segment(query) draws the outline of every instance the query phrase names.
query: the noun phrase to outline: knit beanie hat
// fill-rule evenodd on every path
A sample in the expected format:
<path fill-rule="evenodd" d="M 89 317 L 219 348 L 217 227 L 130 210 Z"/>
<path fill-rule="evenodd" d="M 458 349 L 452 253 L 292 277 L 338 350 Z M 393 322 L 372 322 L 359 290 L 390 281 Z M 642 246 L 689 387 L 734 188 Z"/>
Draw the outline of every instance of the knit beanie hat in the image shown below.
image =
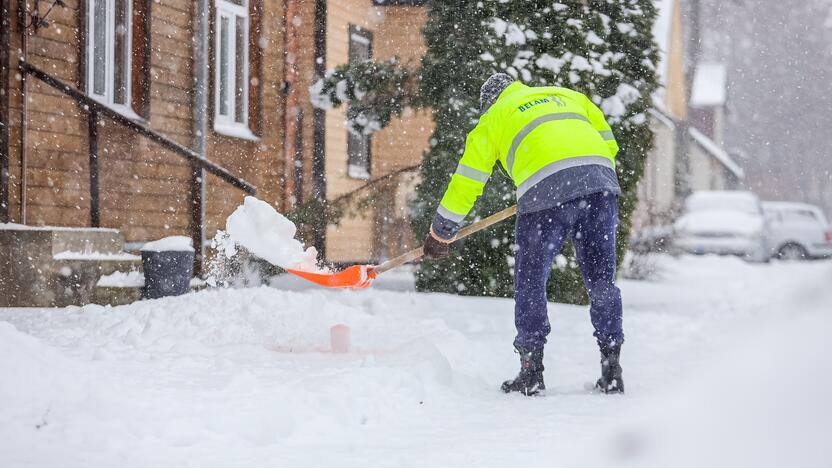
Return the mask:
<path fill-rule="evenodd" d="M 497 73 L 490 76 L 483 84 L 480 91 L 480 107 L 483 114 L 490 108 L 502 91 L 506 89 L 509 85 L 515 81 L 512 77 L 504 73 Z"/>

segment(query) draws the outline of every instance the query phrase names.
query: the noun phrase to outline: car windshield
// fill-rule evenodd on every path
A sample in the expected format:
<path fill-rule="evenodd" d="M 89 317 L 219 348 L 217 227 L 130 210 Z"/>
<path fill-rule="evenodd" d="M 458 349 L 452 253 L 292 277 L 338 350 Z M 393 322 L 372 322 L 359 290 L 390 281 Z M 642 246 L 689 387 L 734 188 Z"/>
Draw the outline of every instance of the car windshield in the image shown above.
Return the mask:
<path fill-rule="evenodd" d="M 746 192 L 701 192 L 691 195 L 686 201 L 685 207 L 687 212 L 716 211 L 736 211 L 756 214 L 760 213 L 760 206 L 758 200 L 753 194 Z"/>

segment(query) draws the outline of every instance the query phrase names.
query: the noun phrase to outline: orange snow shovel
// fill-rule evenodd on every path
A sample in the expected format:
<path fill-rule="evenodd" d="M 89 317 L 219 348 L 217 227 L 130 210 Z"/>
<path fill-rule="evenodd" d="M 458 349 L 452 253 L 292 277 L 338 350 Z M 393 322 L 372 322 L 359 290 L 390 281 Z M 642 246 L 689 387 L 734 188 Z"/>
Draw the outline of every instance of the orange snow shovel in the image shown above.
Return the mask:
<path fill-rule="evenodd" d="M 419 247 L 376 266 L 372 265 L 355 265 L 331 274 L 314 273 L 291 269 L 287 271 L 322 286 L 333 288 L 350 288 L 361 289 L 368 288 L 377 276 L 392 269 L 417 259 L 424 255 L 423 248 Z M 474 223 L 460 230 L 454 241 L 461 239 L 514 215 L 517 209 L 515 205 Z"/>

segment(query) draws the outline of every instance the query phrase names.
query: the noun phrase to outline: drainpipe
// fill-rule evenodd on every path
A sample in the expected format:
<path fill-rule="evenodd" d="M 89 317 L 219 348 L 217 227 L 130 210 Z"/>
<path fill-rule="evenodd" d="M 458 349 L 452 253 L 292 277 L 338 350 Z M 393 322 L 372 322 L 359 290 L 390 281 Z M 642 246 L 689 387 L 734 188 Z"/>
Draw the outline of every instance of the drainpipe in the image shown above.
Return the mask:
<path fill-rule="evenodd" d="M 313 150 L 312 173 L 312 196 L 325 201 L 327 194 L 325 172 L 325 128 L 326 110 L 315 108 L 313 114 Z M 315 80 L 323 78 L 326 71 L 326 40 L 327 18 L 327 0 L 315 0 L 314 33 L 314 72 Z M 326 258 L 326 234 L 325 229 L 316 233 L 314 243 L 322 258 Z"/>
<path fill-rule="evenodd" d="M 0 223 L 10 223 L 9 190 L 9 104 L 9 93 L 10 29 L 11 25 L 9 19 L 10 7 L 9 0 L 0 0 Z"/>
<path fill-rule="evenodd" d="M 208 109 L 208 53 L 209 17 L 210 11 L 209 0 L 197 0 L 195 6 L 194 71 L 194 97 L 193 118 L 194 150 L 201 158 L 206 158 L 206 149 Z M 202 275 L 204 261 L 205 217 L 205 199 L 206 193 L 205 178 L 206 174 L 203 168 L 192 165 L 191 176 L 191 233 L 196 254 L 194 260 L 194 273 L 197 277 Z"/>
<path fill-rule="evenodd" d="M 19 72 L 21 76 L 21 121 L 20 130 L 21 134 L 20 141 L 20 221 L 21 224 L 27 224 L 26 202 L 27 184 L 27 167 L 28 163 L 27 146 L 28 145 L 27 138 L 28 117 L 27 112 L 27 75 L 20 66 Z M 18 0 L 18 25 L 21 36 L 21 60 L 27 60 L 28 38 L 27 24 L 28 14 L 28 6 L 26 0 Z"/>
<path fill-rule="evenodd" d="M 294 186 L 295 154 L 301 149 L 296 147 L 298 131 L 297 116 L 299 111 L 298 102 L 297 62 L 298 58 L 296 17 L 298 13 L 298 0 L 286 0 L 284 4 L 284 72 L 285 78 L 284 87 L 283 114 L 284 118 L 283 123 L 283 185 L 284 189 L 282 194 L 284 210 L 289 211 L 301 201 L 297 196 L 293 196 Z"/>

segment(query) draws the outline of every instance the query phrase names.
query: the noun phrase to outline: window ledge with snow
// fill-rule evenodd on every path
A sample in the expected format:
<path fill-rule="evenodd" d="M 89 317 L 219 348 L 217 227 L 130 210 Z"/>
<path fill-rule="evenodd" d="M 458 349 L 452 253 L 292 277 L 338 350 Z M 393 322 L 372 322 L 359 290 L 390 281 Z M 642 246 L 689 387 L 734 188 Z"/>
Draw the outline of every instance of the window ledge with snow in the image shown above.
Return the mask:
<path fill-rule="evenodd" d="M 96 102 L 121 115 L 137 123 L 146 124 L 150 122 L 146 119 L 137 114 L 132 108 L 126 105 L 111 103 L 108 102 L 100 96 L 92 95 L 91 96 Z"/>
<path fill-rule="evenodd" d="M 215 123 L 214 127 L 214 131 L 218 134 L 225 136 L 256 142 L 260 142 L 260 138 L 251 131 L 247 126 L 240 124 L 219 123 Z"/>
<path fill-rule="evenodd" d="M 350 178 L 365 180 L 369 180 L 371 178 L 371 174 L 369 172 L 366 167 L 358 165 L 353 164 L 349 164 L 348 167 L 347 173 Z"/>

